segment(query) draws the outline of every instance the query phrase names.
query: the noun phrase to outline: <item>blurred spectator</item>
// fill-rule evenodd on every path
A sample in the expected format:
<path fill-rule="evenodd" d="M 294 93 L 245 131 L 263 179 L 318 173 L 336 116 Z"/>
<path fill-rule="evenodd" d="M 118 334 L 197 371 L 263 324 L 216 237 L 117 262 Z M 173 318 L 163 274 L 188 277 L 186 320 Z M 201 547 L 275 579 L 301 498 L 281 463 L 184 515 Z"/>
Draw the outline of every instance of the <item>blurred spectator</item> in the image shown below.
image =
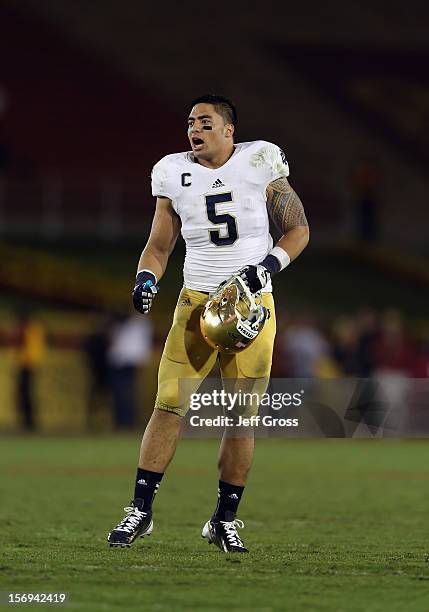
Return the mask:
<path fill-rule="evenodd" d="M 379 332 L 378 314 L 373 308 L 365 308 L 358 312 L 356 316 L 357 336 L 357 368 L 356 375 L 362 378 L 367 378 L 371 377 L 374 369 L 375 351 L 375 347 Z"/>
<path fill-rule="evenodd" d="M 416 352 L 415 344 L 411 340 L 405 332 L 401 314 L 396 310 L 391 309 L 384 312 L 381 319 L 380 326 L 380 335 L 377 342 L 374 347 L 374 364 L 378 373 L 395 373 L 402 376 L 411 376 L 412 374 Z"/>
<path fill-rule="evenodd" d="M 422 341 L 418 347 L 416 356 L 414 364 L 413 377 L 418 378 L 429 378 L 429 340 L 427 339 Z"/>
<path fill-rule="evenodd" d="M 112 322 L 110 315 L 103 315 L 98 321 L 94 330 L 87 337 L 84 344 L 84 349 L 87 357 L 90 375 L 88 402 L 87 422 L 90 429 L 94 428 L 94 419 L 100 408 L 106 406 L 107 394 L 110 389 L 110 374 L 107 356 L 110 338 L 110 333 Z"/>
<path fill-rule="evenodd" d="M 333 342 L 332 353 L 340 369 L 342 374 L 351 376 L 356 374 L 359 369 L 358 358 L 358 339 L 357 328 L 355 320 L 350 317 L 343 316 L 337 318 L 334 322 L 332 332 L 332 338 Z"/>
<path fill-rule="evenodd" d="M 363 157 L 358 159 L 352 171 L 352 175 L 351 179 L 355 202 L 356 224 L 356 236 L 358 240 L 370 242 L 377 242 L 380 236 L 379 219 L 379 211 L 380 185 L 381 175 L 379 165 L 377 161 L 370 157 Z"/>
<path fill-rule="evenodd" d="M 324 359 L 328 358 L 330 352 L 329 345 L 323 334 L 316 327 L 310 315 L 306 314 L 301 314 L 290 326 L 284 335 L 283 348 L 287 363 L 287 376 L 294 378 L 311 378 L 317 375 L 318 369 L 321 365 Z"/>
<path fill-rule="evenodd" d="M 379 394 L 381 401 L 384 397 L 389 407 L 388 424 L 393 430 L 399 429 L 406 416 L 408 395 L 412 387 L 410 379 L 415 363 L 416 347 L 404 330 L 402 315 L 397 310 L 389 310 L 383 313 L 380 323 L 380 335 L 374 349 L 375 363 L 374 379 L 381 385 Z"/>
<path fill-rule="evenodd" d="M 41 324 L 34 318 L 27 315 L 21 315 L 18 324 L 18 334 L 17 351 L 18 373 L 17 404 L 24 428 L 30 431 L 35 430 L 35 421 L 34 416 L 36 404 L 34 397 L 34 379 L 38 368 L 42 363 L 45 353 L 45 333 Z"/>
<path fill-rule="evenodd" d="M 145 364 L 150 357 L 152 350 L 152 327 L 149 319 L 140 315 L 133 315 L 128 317 L 118 317 L 116 322 L 113 326 L 108 354 L 114 403 L 115 428 L 120 429 L 128 429 L 134 427 L 136 414 L 135 402 L 136 398 L 136 376 L 137 368 Z"/>

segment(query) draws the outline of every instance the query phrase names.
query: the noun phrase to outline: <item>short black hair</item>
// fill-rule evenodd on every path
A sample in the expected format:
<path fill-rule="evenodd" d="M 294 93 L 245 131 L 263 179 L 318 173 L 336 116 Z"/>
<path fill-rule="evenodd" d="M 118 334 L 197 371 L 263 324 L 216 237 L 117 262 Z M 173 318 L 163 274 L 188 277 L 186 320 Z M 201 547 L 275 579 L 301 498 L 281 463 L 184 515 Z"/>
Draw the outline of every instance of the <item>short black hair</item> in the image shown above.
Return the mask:
<path fill-rule="evenodd" d="M 237 113 L 236 109 L 233 103 L 227 98 L 221 95 L 209 94 L 205 94 L 195 99 L 191 102 L 191 108 L 197 104 L 203 103 L 212 104 L 215 108 L 216 112 L 221 115 L 226 123 L 232 124 L 236 126 L 238 120 Z"/>

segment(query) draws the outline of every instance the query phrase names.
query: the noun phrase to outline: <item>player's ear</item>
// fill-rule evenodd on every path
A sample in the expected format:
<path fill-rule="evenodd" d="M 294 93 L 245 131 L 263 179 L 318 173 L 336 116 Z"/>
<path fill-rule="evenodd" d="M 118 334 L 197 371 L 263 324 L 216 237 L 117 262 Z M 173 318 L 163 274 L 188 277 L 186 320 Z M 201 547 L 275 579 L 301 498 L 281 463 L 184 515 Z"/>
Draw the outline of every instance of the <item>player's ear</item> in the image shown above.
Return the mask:
<path fill-rule="evenodd" d="M 224 135 L 227 137 L 232 137 L 234 133 L 234 125 L 232 124 L 225 124 L 224 129 Z"/>

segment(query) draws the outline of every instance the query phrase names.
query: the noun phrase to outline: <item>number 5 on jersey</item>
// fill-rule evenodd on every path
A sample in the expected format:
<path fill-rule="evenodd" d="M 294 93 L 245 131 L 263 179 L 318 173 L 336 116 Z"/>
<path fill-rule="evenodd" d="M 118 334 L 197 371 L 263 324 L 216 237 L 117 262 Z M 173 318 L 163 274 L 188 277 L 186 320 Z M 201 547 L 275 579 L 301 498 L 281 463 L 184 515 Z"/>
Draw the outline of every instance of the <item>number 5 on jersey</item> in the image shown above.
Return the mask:
<path fill-rule="evenodd" d="M 226 224 L 227 233 L 225 236 L 221 236 L 219 230 L 209 230 L 210 240 L 217 246 L 223 246 L 232 245 L 238 238 L 237 226 L 235 217 L 229 214 L 216 214 L 216 204 L 232 202 L 232 192 L 227 192 L 229 193 L 215 194 L 205 196 L 206 206 L 208 219 L 215 225 Z"/>

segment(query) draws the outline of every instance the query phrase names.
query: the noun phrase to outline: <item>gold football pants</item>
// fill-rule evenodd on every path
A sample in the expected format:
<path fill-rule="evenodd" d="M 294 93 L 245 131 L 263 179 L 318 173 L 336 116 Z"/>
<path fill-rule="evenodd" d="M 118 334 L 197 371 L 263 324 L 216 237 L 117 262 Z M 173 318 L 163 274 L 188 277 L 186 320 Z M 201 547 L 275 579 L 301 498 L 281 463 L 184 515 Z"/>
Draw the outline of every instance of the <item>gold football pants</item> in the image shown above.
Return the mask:
<path fill-rule="evenodd" d="M 253 343 L 243 351 L 232 355 L 219 352 L 207 344 L 200 331 L 200 315 L 208 299 L 208 295 L 194 290 L 183 288 L 179 296 L 170 331 L 167 337 L 158 372 L 158 390 L 155 407 L 162 410 L 169 411 L 184 417 L 189 407 L 189 395 L 195 392 L 210 372 L 218 359 L 221 373 L 226 391 L 239 390 L 260 395 L 265 393 L 269 380 L 276 327 L 274 301 L 271 293 L 263 293 L 263 304 L 269 311 L 270 315 L 262 330 Z M 254 402 L 242 412 L 246 417 L 257 413 L 259 402 Z"/>

